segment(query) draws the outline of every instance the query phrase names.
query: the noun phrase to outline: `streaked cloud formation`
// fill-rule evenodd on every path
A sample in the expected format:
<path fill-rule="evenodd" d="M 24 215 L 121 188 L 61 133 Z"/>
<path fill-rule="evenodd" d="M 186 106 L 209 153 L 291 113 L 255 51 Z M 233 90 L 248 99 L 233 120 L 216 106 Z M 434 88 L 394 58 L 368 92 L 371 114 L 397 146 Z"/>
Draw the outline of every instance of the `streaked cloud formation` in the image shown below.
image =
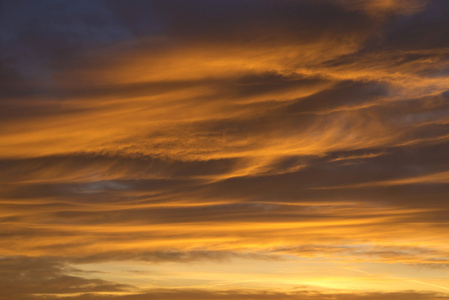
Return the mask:
<path fill-rule="evenodd" d="M 449 155 L 449 3 L 444 0 L 291 0 L 105 1 L 7 0 L 0 3 L 0 288 L 10 299 L 58 299 L 127 300 L 152 299 L 345 299 L 364 300 L 387 299 L 449 300 Z"/>

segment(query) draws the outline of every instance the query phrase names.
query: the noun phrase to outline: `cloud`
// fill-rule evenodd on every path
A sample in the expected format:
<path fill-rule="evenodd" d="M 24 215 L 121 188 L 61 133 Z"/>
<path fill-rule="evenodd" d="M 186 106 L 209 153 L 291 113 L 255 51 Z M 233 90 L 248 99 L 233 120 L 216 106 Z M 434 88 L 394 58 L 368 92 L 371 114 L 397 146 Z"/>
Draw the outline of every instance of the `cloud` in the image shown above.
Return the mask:
<path fill-rule="evenodd" d="M 431 293 L 410 291 L 395 293 L 371 293 L 355 292 L 351 293 L 345 292 L 320 291 L 307 288 L 302 291 L 285 293 L 262 290 L 253 290 L 243 289 L 237 290 L 227 289 L 218 291 L 199 289 L 152 289 L 144 291 L 139 291 L 134 287 L 92 278 L 88 272 L 71 268 L 62 260 L 54 257 L 41 257 L 37 258 L 20 256 L 2 257 L 0 261 L 2 268 L 0 275 L 3 291 L 15 299 L 58 299 L 62 296 L 68 299 L 115 299 L 119 300 L 156 299 L 237 299 L 297 299 L 297 298 L 314 300 L 329 299 L 358 299 L 362 300 L 387 299 L 447 299 L 443 293 Z M 77 274 L 77 276 L 67 275 L 67 273 Z"/>
<path fill-rule="evenodd" d="M 0 169 L 0 265 L 6 294 L 19 299 L 47 299 L 62 295 L 75 299 L 336 299 L 445 299 L 447 267 L 449 110 L 447 34 L 447 1 L 392 0 L 366 1 L 326 0 L 282 1 L 131 1 L 125 5 L 119 1 L 36 2 L 28 1 L 3 1 L 0 7 Z"/>
<path fill-rule="evenodd" d="M 287 300 L 294 299 L 317 300 L 340 299 L 363 300 L 376 300 L 385 299 L 400 300 L 404 299 L 417 300 L 431 300 L 435 299 L 442 300 L 448 299 L 444 295 L 429 293 L 410 292 L 392 293 L 374 293 L 352 294 L 345 293 L 339 294 L 327 294 L 316 292 L 304 292 L 288 294 L 284 293 L 259 292 L 247 291 L 236 291 L 212 292 L 197 290 L 182 290 L 178 291 L 166 290 L 157 290 L 149 293 L 121 296 L 99 295 L 85 294 L 73 297 L 67 297 L 67 299 L 76 300 L 80 299 L 97 300 L 133 300 L 156 299 L 160 300 L 185 299 L 203 299 L 226 300 L 244 300 L 261 299 L 265 300 L 274 299 Z M 37 299 L 35 298 L 18 298 L 21 299 Z M 44 299 L 54 299 L 51 296 Z"/>
<path fill-rule="evenodd" d="M 73 271 L 63 261 L 49 257 L 41 257 L 37 258 L 20 256 L 4 257 L 0 258 L 1 269 L 0 276 L 1 288 L 4 293 L 10 297 L 14 297 L 14 299 L 29 298 L 36 298 L 32 295 L 45 294 L 54 295 L 75 293 L 114 292 L 127 291 L 130 287 L 125 285 L 107 282 L 103 280 L 93 279 L 87 279 L 77 276 L 67 275 L 66 273 Z M 42 298 L 37 295 L 37 299 Z"/>

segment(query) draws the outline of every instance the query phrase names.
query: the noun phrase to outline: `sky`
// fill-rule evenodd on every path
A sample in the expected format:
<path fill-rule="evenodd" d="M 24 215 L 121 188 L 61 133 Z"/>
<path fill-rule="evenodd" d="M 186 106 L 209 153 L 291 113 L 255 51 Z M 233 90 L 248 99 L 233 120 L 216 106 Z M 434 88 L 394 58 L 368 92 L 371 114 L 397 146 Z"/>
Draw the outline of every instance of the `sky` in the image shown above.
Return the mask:
<path fill-rule="evenodd" d="M 0 13 L 0 299 L 17 300 L 295 300 L 449 300 L 449 17 L 449 0 L 124 0 L 1 0 Z"/>

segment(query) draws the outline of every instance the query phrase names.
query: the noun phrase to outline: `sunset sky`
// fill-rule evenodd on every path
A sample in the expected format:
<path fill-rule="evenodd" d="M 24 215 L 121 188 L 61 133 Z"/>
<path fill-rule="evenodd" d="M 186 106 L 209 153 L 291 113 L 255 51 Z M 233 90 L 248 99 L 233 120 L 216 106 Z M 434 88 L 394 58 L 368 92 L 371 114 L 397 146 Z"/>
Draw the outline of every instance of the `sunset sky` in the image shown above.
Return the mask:
<path fill-rule="evenodd" d="M 0 300 L 415 300 L 449 300 L 449 0 L 0 0 Z"/>

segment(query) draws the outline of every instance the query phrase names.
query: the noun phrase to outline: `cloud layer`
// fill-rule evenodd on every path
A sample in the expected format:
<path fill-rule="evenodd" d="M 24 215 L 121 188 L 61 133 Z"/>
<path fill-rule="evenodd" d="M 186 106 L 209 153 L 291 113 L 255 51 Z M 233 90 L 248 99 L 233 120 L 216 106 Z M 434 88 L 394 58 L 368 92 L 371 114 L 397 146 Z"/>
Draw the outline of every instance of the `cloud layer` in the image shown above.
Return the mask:
<path fill-rule="evenodd" d="M 449 77 L 448 2 L 443 0 L 390 1 L 303 0 L 259 1 L 126 1 L 20 1 L 2 1 L 0 8 L 0 256 L 2 290 L 13 299 L 51 299 L 67 295 L 68 299 L 359 299 L 446 299 L 449 289 L 448 206 L 449 180 Z"/>

